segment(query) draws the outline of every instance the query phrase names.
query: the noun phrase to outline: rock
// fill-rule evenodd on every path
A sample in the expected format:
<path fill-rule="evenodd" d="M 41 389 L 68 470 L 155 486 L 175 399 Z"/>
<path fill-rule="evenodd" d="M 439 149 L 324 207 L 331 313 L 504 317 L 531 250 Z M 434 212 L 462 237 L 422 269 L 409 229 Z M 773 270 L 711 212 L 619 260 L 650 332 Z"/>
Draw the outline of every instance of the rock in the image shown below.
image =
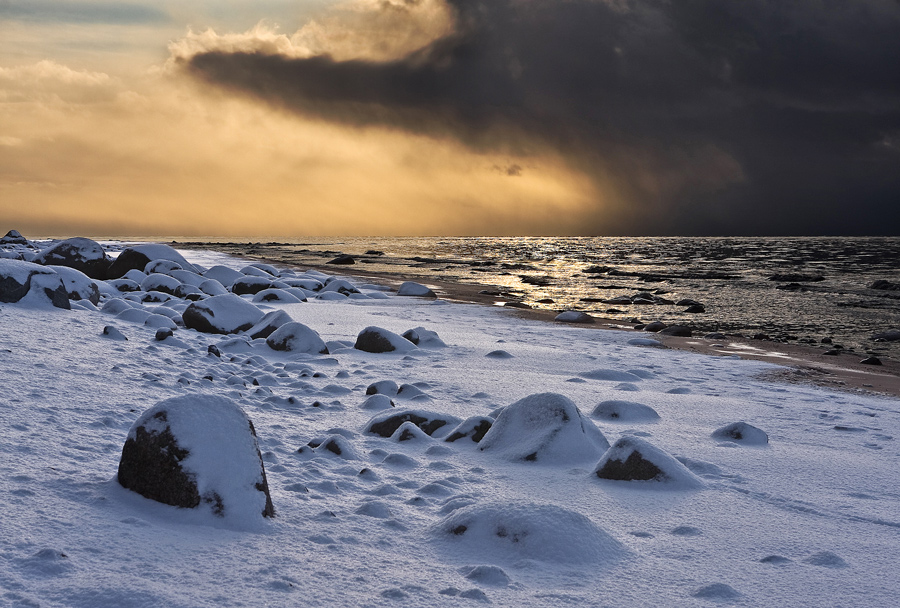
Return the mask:
<path fill-rule="evenodd" d="M 690 306 L 682 312 L 693 314 L 701 313 L 705 313 L 706 311 L 704 306 L 699 304 L 695 304 Z"/>
<path fill-rule="evenodd" d="M 657 332 L 661 335 L 666 335 L 680 337 L 692 337 L 692 331 L 690 327 L 679 325 L 673 325 L 667 327 Z"/>
<path fill-rule="evenodd" d="M 487 353 L 485 357 L 497 359 L 509 359 L 514 357 L 512 354 L 505 350 L 499 349 L 498 350 L 494 350 Z"/>
<path fill-rule="evenodd" d="M 44 265 L 63 266 L 76 269 L 93 279 L 106 279 L 108 269 L 111 263 L 105 252 L 100 244 L 90 239 L 80 237 L 76 237 L 61 241 L 41 251 L 34 259 L 34 263 Z"/>
<path fill-rule="evenodd" d="M 355 264 L 355 260 L 351 255 L 342 254 L 325 263 L 327 264 L 338 265 L 351 265 Z"/>
<path fill-rule="evenodd" d="M 215 515 L 237 520 L 243 520 L 274 516 L 275 512 L 270 496 L 265 472 L 252 423 L 240 407 L 225 397 L 195 394 L 166 399 L 144 412 L 131 428 L 122 451 L 117 478 L 122 486 L 152 500 L 179 507 L 192 508 L 207 504 Z"/>
<path fill-rule="evenodd" d="M 120 341 L 126 341 L 129 339 L 121 333 L 118 329 L 113 326 L 108 325 L 104 327 L 101 335 L 109 339 Z"/>
<path fill-rule="evenodd" d="M 809 289 L 799 283 L 793 282 L 795 283 L 790 283 L 776 286 L 776 289 L 786 291 L 803 293 L 809 291 Z"/>
<path fill-rule="evenodd" d="M 155 341 L 162 341 L 169 337 L 174 336 L 174 330 L 171 328 L 161 328 L 156 331 L 155 336 Z"/>
<path fill-rule="evenodd" d="M 419 441 L 431 439 L 428 434 L 427 434 L 412 421 L 407 421 L 402 423 L 390 437 L 395 442 Z"/>
<path fill-rule="evenodd" d="M 62 266 L 47 266 L 56 272 L 59 276 L 67 293 L 68 298 L 75 301 L 82 300 L 90 301 L 95 306 L 99 304 L 100 296 L 99 286 L 89 277 L 80 271 L 73 268 Z"/>
<path fill-rule="evenodd" d="M 24 261 L 0 258 L 0 302 L 30 304 L 40 306 L 45 306 L 49 304 L 58 308 L 71 309 L 67 290 L 60 275 L 50 268 Z"/>
<path fill-rule="evenodd" d="M 565 311 L 557 315 L 554 319 L 555 321 L 560 322 L 580 324 L 591 324 L 595 322 L 594 318 L 590 315 L 581 311 L 569 310 L 571 311 Z"/>
<path fill-rule="evenodd" d="M 890 281 L 884 280 L 877 280 L 868 286 L 871 289 L 879 290 L 896 291 L 900 290 L 900 283 L 895 283 Z"/>
<path fill-rule="evenodd" d="M 268 278 L 253 276 L 245 276 L 234 281 L 230 288 L 232 292 L 237 295 L 254 295 L 264 290 L 272 288 L 272 281 Z"/>
<path fill-rule="evenodd" d="M 395 396 L 398 394 L 399 388 L 398 384 L 391 380 L 383 380 L 371 384 L 367 387 L 366 392 L 367 395 L 381 394 L 391 396 Z"/>
<path fill-rule="evenodd" d="M 900 329 L 890 329 L 883 332 L 880 332 L 872 336 L 872 339 L 878 341 L 896 341 L 900 340 Z"/>
<path fill-rule="evenodd" d="M 203 272 L 202 276 L 208 279 L 214 280 L 220 283 L 223 287 L 228 288 L 237 280 L 245 277 L 245 275 L 233 269 L 220 265 L 215 265 Z M 219 294 L 210 294 L 214 296 Z"/>
<path fill-rule="evenodd" d="M 27 239 L 21 235 L 21 233 L 16 230 L 9 230 L 4 237 L 0 238 L 0 245 L 12 245 L 16 244 L 23 245 L 28 245 L 29 243 Z"/>
<path fill-rule="evenodd" d="M 595 407 L 591 414 L 592 417 L 609 421 L 624 422 L 650 422 L 660 419 L 659 414 L 652 408 L 646 405 L 635 402 L 620 400 L 608 400 L 600 403 Z"/>
<path fill-rule="evenodd" d="M 449 424 L 458 425 L 462 420 L 452 416 L 419 410 L 400 410 L 393 409 L 376 415 L 366 425 L 365 432 L 374 434 L 387 438 L 391 437 L 403 423 L 410 422 L 423 431 L 426 435 L 431 436 L 437 431 Z"/>
<path fill-rule="evenodd" d="M 408 340 L 417 346 L 431 348 L 442 348 L 448 346 L 440 338 L 436 332 L 421 327 L 417 327 L 403 332 L 402 337 Z"/>
<path fill-rule="evenodd" d="M 745 422 L 735 422 L 719 428 L 714 431 L 711 435 L 715 439 L 734 442 L 749 445 L 764 445 L 768 444 L 768 436 L 765 432 L 758 428 Z"/>
<path fill-rule="evenodd" d="M 465 420 L 452 430 L 445 440 L 447 442 L 454 442 L 462 439 L 467 438 L 476 443 L 480 442 L 493 425 L 494 419 L 484 416 L 472 416 Z"/>
<path fill-rule="evenodd" d="M 211 296 L 222 295 L 229 293 L 223 284 L 214 279 L 207 279 L 198 286 L 199 290 L 206 294 Z"/>
<path fill-rule="evenodd" d="M 841 350 L 837 349 L 831 349 L 822 353 L 823 355 L 828 356 L 837 356 L 841 354 Z"/>
<path fill-rule="evenodd" d="M 211 297 L 199 302 L 192 302 L 182 314 L 185 327 L 206 333 L 225 334 L 230 334 L 248 330 L 258 323 L 264 315 L 257 307 L 236 295 L 232 294 L 227 294 Z"/>
<path fill-rule="evenodd" d="M 272 288 L 270 289 L 264 289 L 256 293 L 253 298 L 252 301 L 256 303 L 265 302 L 296 303 L 300 303 L 306 301 L 305 298 L 302 299 L 283 289 Z"/>
<path fill-rule="evenodd" d="M 182 287 L 182 283 L 173 277 L 159 273 L 154 273 L 149 275 L 141 281 L 140 286 L 142 290 L 146 292 L 155 291 L 171 295 L 176 296 L 179 288 Z"/>
<path fill-rule="evenodd" d="M 644 325 L 643 330 L 648 332 L 657 333 L 669 327 L 664 323 L 657 321 Z"/>
<path fill-rule="evenodd" d="M 272 350 L 315 354 L 329 354 L 328 349 L 319 334 L 307 326 L 293 321 L 282 325 L 268 336 L 266 343 Z"/>
<path fill-rule="evenodd" d="M 358 335 L 354 348 L 367 352 L 374 353 L 386 353 L 390 352 L 403 353 L 417 348 L 413 343 L 399 335 L 382 328 L 374 326 L 369 326 L 362 330 Z"/>
<path fill-rule="evenodd" d="M 310 453 L 328 455 L 329 454 L 340 457 L 345 460 L 359 460 L 359 457 L 351 442 L 346 438 L 338 434 L 334 434 L 321 438 L 317 438 L 309 441 L 306 446 L 303 446 L 296 451 L 301 454 Z"/>
<path fill-rule="evenodd" d="M 253 327 L 246 331 L 247 335 L 252 339 L 263 338 L 267 338 L 277 329 L 283 325 L 294 321 L 284 310 L 275 310 L 265 314 Z"/>
<path fill-rule="evenodd" d="M 182 266 L 175 261 L 163 259 L 153 260 L 146 265 L 143 269 L 143 272 L 148 275 L 156 273 L 165 274 L 175 270 L 183 270 Z"/>
<path fill-rule="evenodd" d="M 688 298 L 684 298 L 676 302 L 676 306 L 704 306 L 701 302 Z"/>
<path fill-rule="evenodd" d="M 632 436 L 623 436 L 603 456 L 593 472 L 601 479 L 621 481 L 637 481 L 665 483 L 673 487 L 684 488 L 699 487 L 703 485 L 701 480 L 676 459 L 658 448 L 643 440 Z"/>
<path fill-rule="evenodd" d="M 556 464 L 568 464 L 595 460 L 609 445 L 602 433 L 588 418 L 584 417 L 572 401 L 565 396 L 553 393 L 542 393 L 528 396 L 504 408 L 499 414 L 490 429 L 479 444 L 479 450 L 496 454 L 505 460 Z"/>
<path fill-rule="evenodd" d="M 175 250 L 168 245 L 148 243 L 129 247 L 121 252 L 108 268 L 108 279 L 122 278 L 130 269 L 143 270 L 149 262 L 156 260 L 170 260 L 178 263 L 183 270 L 196 271 L 194 267 L 189 263 Z"/>
<path fill-rule="evenodd" d="M 883 365 L 882 361 L 878 357 L 874 356 L 870 356 L 860 361 L 861 364 L 879 366 Z"/>
<path fill-rule="evenodd" d="M 326 282 L 326 285 L 319 290 L 323 294 L 334 292 L 347 296 L 351 294 L 358 294 L 361 292 L 351 283 L 344 279 L 338 279 L 334 278 Z"/>
<path fill-rule="evenodd" d="M 431 289 L 424 285 L 410 281 L 402 283 L 398 289 L 397 294 L 399 296 L 406 296 L 432 298 L 436 298 L 437 296 Z"/>
<path fill-rule="evenodd" d="M 702 336 L 706 339 L 715 340 L 725 340 L 728 338 L 725 334 L 718 332 L 712 332 Z"/>
<path fill-rule="evenodd" d="M 136 282 L 129 279 L 122 278 L 107 281 L 107 284 L 122 293 L 127 293 L 141 290 L 140 285 Z"/>

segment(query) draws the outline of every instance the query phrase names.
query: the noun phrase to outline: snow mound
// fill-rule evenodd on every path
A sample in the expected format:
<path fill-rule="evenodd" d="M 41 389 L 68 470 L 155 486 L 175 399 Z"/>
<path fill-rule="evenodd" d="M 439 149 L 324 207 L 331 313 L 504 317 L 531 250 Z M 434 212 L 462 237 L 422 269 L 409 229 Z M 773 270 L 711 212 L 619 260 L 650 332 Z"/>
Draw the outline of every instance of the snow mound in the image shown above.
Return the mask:
<path fill-rule="evenodd" d="M 553 464 L 567 464 L 594 460 L 609 448 L 609 443 L 597 427 L 579 411 L 576 405 L 565 396 L 553 393 L 541 393 L 528 396 L 504 408 L 479 444 L 479 450 L 496 454 L 505 459 L 513 461 L 534 461 Z"/>
<path fill-rule="evenodd" d="M 578 374 L 583 378 L 607 381 L 624 382 L 630 383 L 640 381 L 640 377 L 630 372 L 610 369 L 596 369 Z"/>
<path fill-rule="evenodd" d="M 202 505 L 208 505 L 215 515 L 239 522 L 275 516 L 253 425 L 241 408 L 228 398 L 208 395 L 185 395 L 164 400 L 143 413 L 130 429 L 123 449 L 118 471 L 118 480 L 121 485 L 153 500 L 180 507 L 195 508 Z"/>
<path fill-rule="evenodd" d="M 692 597 L 711 600 L 732 600 L 741 597 L 741 594 L 729 585 L 722 583 L 714 583 L 702 587 L 691 593 Z"/>
<path fill-rule="evenodd" d="M 298 322 L 289 322 L 282 325 L 267 337 L 266 344 L 273 350 L 314 354 L 329 354 L 328 349 L 319 334 L 309 327 Z"/>
<path fill-rule="evenodd" d="M 600 403 L 595 407 L 591 414 L 592 417 L 602 419 L 607 421 L 626 422 L 643 422 L 654 421 L 660 419 L 659 414 L 651 407 L 640 403 L 623 400 L 608 400 Z"/>
<path fill-rule="evenodd" d="M 666 452 L 641 439 L 631 436 L 626 436 L 619 439 L 603 456 L 595 468 L 595 473 L 599 478 L 608 480 L 651 483 L 675 489 L 688 489 L 702 487 L 704 483 L 684 465 Z"/>
<path fill-rule="evenodd" d="M 185 327 L 206 333 L 227 334 L 235 333 L 249 329 L 261 320 L 264 315 L 257 307 L 236 295 L 229 294 L 210 297 L 206 300 L 191 303 L 182 315 Z"/>
<path fill-rule="evenodd" d="M 729 441 L 746 445 L 764 445 L 768 444 L 768 436 L 765 432 L 758 428 L 745 422 L 735 422 L 715 430 L 711 435 L 713 438 L 725 441 Z"/>
<path fill-rule="evenodd" d="M 504 502 L 500 503 L 478 504 L 456 510 L 432 529 L 432 537 L 447 550 L 465 559 L 513 564 L 524 559 L 554 564 L 594 564 L 616 560 L 625 556 L 627 551 L 620 543 L 581 514 L 552 505 L 542 505 L 525 502 Z"/>
<path fill-rule="evenodd" d="M 417 348 L 415 344 L 403 337 L 395 333 L 379 327 L 374 326 L 370 326 L 363 329 L 358 335 L 354 348 L 365 352 L 376 353 L 386 353 L 390 352 L 399 353 L 404 353 L 413 350 Z"/>

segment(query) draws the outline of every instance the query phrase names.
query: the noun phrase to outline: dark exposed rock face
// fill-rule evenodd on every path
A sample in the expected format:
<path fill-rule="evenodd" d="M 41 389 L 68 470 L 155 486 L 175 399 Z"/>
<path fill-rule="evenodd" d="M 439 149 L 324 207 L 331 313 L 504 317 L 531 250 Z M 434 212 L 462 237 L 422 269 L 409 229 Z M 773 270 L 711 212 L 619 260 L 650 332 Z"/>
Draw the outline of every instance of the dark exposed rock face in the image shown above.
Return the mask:
<path fill-rule="evenodd" d="M 106 279 L 111 262 L 102 247 L 96 242 L 90 239 L 79 237 L 75 237 L 60 242 L 40 252 L 34 259 L 35 263 L 46 265 L 63 266 L 76 269 L 93 279 Z"/>
<path fill-rule="evenodd" d="M 661 477 L 663 473 L 661 469 L 651 462 L 645 459 L 639 451 L 635 450 L 623 461 L 610 459 L 605 462 L 603 466 L 596 471 L 596 475 L 603 479 L 626 481 L 645 481 L 657 479 Z"/>
<path fill-rule="evenodd" d="M 271 288 L 272 284 L 271 280 L 262 277 L 252 276 L 248 276 L 237 280 L 231 285 L 231 290 L 234 294 L 241 295 L 254 295 L 264 290 Z"/>
<path fill-rule="evenodd" d="M 685 326 L 677 325 L 673 325 L 667 327 L 663 329 L 658 332 L 662 335 L 667 335 L 679 337 L 692 337 L 692 332 L 691 328 Z"/>
<path fill-rule="evenodd" d="M 376 434 L 386 438 L 391 437 L 403 423 L 410 422 L 430 436 L 449 423 L 459 422 L 458 418 L 416 410 L 405 410 L 397 413 L 392 412 L 375 416 L 366 427 L 366 432 Z"/>
<path fill-rule="evenodd" d="M 870 289 L 892 291 L 900 291 L 900 283 L 895 283 L 885 280 L 877 280 L 868 286 Z"/>
<path fill-rule="evenodd" d="M 327 264 L 338 265 L 351 265 L 355 264 L 354 258 L 349 255 L 342 254 L 325 263 Z"/>
<path fill-rule="evenodd" d="M 124 487 L 153 500 L 174 506 L 192 509 L 200 504 L 200 497 L 195 479 L 181 468 L 181 462 L 188 456 L 189 452 L 179 447 L 168 426 L 161 432 L 148 431 L 143 425 L 135 429 L 135 437 L 126 439 L 118 469 L 118 481 Z M 162 423 L 167 423 L 167 412 L 158 412 L 152 417 Z"/>
<path fill-rule="evenodd" d="M 383 353 L 396 352 L 400 353 L 415 349 L 417 347 L 411 341 L 399 335 L 379 327 L 371 326 L 365 328 L 358 334 L 357 339 L 354 345 L 355 349 L 371 353 Z"/>

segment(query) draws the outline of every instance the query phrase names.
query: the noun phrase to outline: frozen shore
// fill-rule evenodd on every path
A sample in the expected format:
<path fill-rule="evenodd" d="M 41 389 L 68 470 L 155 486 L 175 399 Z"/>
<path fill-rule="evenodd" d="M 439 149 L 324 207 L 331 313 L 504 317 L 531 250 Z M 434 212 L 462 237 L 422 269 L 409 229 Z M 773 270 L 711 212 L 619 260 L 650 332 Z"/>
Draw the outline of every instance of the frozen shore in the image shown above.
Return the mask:
<path fill-rule="evenodd" d="M 5 539 L 0 553 L 0 604 L 14 606 L 464 605 L 693 606 L 728 604 L 752 606 L 895 605 L 900 586 L 894 569 L 900 531 L 894 475 L 899 462 L 900 401 L 895 397 L 764 379 L 785 369 L 757 360 L 658 347 L 651 335 L 534 321 L 498 308 L 395 295 L 372 282 L 352 281 L 347 293 L 312 291 L 306 302 L 259 301 L 260 312 L 282 311 L 320 336 L 329 353 L 274 350 L 265 339 L 203 333 L 177 323 L 191 300 L 142 301 L 146 291 L 119 292 L 103 287 L 99 308 L 82 302 L 69 311 L 38 302 L 0 305 L 0 479 L 4 481 L 0 504 Z M 254 424 L 276 517 L 224 518 L 204 509 L 183 509 L 151 501 L 120 486 L 115 476 L 128 431 L 144 412 L 165 399 L 195 395 L 227 398 L 239 406 Z M 638 446 L 661 472 L 650 481 L 615 481 L 598 477 L 606 462 L 626 462 L 629 446 Z M 371 432 L 373 419 L 394 411 L 416 411 L 448 422 L 430 434 L 417 427 L 385 437 Z M 371 353 L 354 347 L 367 327 L 433 337 L 393 352 Z M 248 261 L 206 251 L 181 251 L 199 271 L 220 265 L 240 272 Z M 447 441 L 457 423 L 475 418 L 491 421 L 490 437 Z M 329 280 L 329 276 L 293 270 L 282 274 L 281 281 Z M 742 421 L 766 435 L 726 433 L 721 429 Z M 165 322 L 150 315 L 174 320 L 173 335 L 156 339 Z"/>

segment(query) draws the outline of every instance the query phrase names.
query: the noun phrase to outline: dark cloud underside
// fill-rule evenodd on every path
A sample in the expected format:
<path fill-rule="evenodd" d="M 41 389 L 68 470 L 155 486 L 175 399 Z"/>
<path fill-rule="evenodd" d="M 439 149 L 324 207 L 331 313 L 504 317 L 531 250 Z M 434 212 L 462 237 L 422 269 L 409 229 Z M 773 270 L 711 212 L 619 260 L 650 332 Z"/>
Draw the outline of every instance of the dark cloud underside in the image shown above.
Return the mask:
<path fill-rule="evenodd" d="M 612 214 L 607 208 L 585 218 L 585 232 L 679 234 L 899 233 L 900 222 L 900 4 L 894 0 L 825 1 L 705 0 L 610 2 L 582 0 L 551 2 L 531 0 L 448 0 L 457 18 L 456 32 L 407 57 L 393 62 L 335 61 L 326 56 L 300 59 L 268 54 L 210 52 L 192 56 L 184 66 L 193 76 L 309 116 L 355 125 L 374 124 L 461 141 L 474 149 L 529 155 L 549 146 L 567 156 L 572 164 L 614 190 L 627 204 Z"/>

